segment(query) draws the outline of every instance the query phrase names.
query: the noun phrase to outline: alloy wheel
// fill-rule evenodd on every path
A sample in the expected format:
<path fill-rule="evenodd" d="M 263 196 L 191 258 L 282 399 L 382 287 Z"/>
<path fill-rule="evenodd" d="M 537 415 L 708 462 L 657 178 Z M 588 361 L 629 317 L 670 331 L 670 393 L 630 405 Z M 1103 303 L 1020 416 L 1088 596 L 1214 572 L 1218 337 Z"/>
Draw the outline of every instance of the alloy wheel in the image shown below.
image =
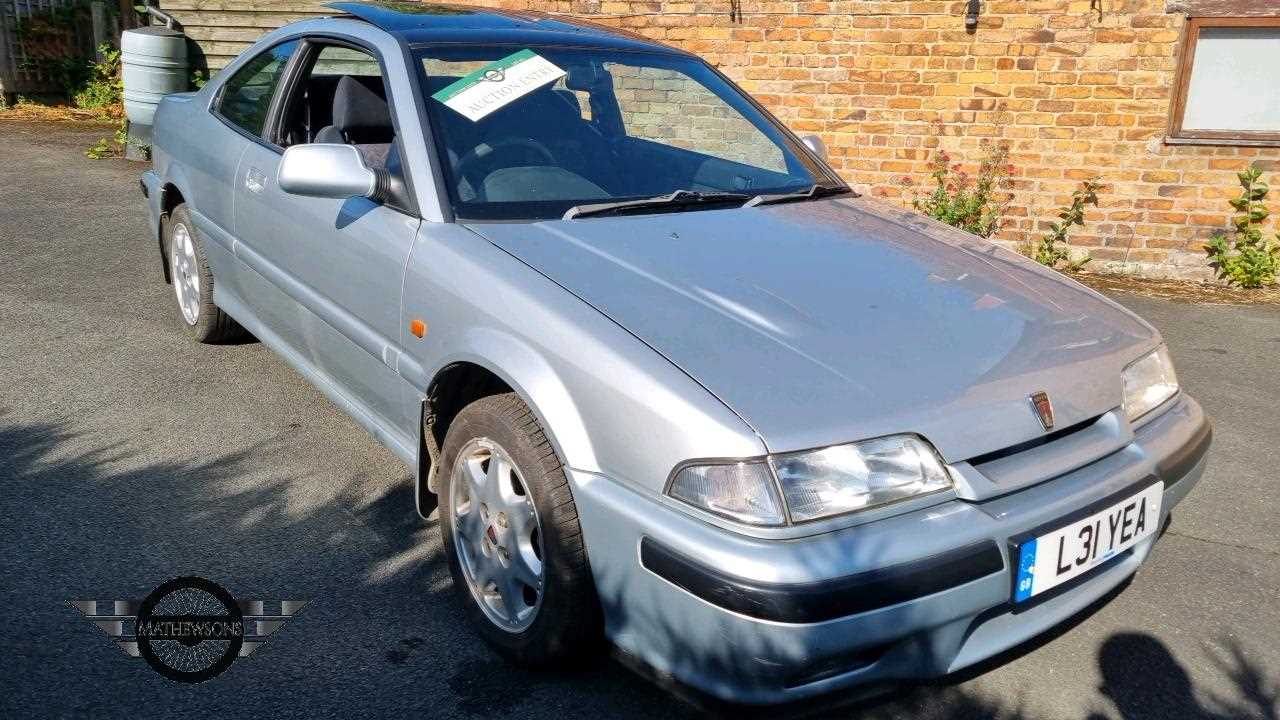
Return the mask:
<path fill-rule="evenodd" d="M 544 587 L 542 532 L 537 512 L 520 470 L 501 446 L 487 438 L 476 438 L 468 442 L 459 452 L 451 474 L 450 503 L 452 538 L 470 592 L 488 619 L 503 630 L 514 633 L 522 632 L 532 624 L 542 603 Z"/>
<path fill-rule="evenodd" d="M 173 227 L 170 245 L 172 282 L 177 300 L 184 319 L 190 326 L 195 326 L 199 320 L 200 302 L 200 274 L 193 240 L 190 232 L 184 223 L 176 223 Z"/>

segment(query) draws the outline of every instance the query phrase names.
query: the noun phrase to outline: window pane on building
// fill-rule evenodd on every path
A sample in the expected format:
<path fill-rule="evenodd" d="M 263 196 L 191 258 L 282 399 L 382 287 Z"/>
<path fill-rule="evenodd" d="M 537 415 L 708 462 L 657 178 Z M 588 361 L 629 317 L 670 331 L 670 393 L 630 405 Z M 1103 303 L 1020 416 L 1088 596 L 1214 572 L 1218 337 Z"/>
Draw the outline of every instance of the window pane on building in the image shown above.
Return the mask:
<path fill-rule="evenodd" d="M 1182 125 L 1183 130 L 1230 130 L 1250 132 L 1280 132 L 1280 27 L 1206 27 L 1201 29 L 1195 51 Z"/>

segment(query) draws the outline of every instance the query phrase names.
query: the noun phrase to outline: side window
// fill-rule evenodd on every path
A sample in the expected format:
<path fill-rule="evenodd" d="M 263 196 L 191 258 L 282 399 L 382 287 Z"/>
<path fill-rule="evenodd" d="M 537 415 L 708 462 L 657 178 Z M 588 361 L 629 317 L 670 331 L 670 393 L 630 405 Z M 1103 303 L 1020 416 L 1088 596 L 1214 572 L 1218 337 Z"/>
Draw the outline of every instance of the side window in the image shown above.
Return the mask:
<path fill-rule="evenodd" d="M 341 143 L 356 145 L 371 166 L 385 166 L 390 145 L 394 139 L 394 128 L 380 61 L 365 50 L 339 45 L 313 46 L 308 61 L 309 67 L 292 88 L 284 106 L 285 110 L 280 130 L 280 144 L 285 147 L 305 143 Z"/>
<path fill-rule="evenodd" d="M 788 171 L 782 150 L 737 111 L 701 84 L 678 71 L 660 68 L 630 66 L 617 63 L 605 63 L 613 78 L 614 89 L 626 132 L 628 136 L 688 150 L 710 156 L 778 172 Z"/>
<path fill-rule="evenodd" d="M 252 59 L 238 70 L 223 86 L 217 106 L 217 112 L 231 123 L 254 135 L 261 136 L 264 127 L 273 94 L 282 76 L 289 59 L 298 46 L 298 41 L 291 41 L 271 48 Z"/>

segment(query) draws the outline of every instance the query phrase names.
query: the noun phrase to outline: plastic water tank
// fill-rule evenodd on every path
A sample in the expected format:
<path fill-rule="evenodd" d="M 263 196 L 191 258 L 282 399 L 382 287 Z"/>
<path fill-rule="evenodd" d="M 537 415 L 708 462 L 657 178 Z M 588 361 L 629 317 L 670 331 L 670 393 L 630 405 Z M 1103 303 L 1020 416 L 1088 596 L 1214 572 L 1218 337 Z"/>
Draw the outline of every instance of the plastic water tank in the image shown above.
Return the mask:
<path fill-rule="evenodd" d="M 164 95 L 189 90 L 189 77 L 187 59 L 187 42 L 184 33 L 161 26 L 152 26 L 123 31 L 121 39 L 121 54 L 124 104 L 126 115 L 131 123 L 150 126 L 153 122 L 156 107 Z"/>

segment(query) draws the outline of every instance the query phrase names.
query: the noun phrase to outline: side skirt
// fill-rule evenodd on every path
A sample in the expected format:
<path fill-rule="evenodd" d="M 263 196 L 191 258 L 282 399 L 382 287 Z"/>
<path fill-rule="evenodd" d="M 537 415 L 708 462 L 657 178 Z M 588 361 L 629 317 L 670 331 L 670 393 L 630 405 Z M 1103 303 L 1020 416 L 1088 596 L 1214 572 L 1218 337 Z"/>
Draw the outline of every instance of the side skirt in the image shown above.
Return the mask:
<path fill-rule="evenodd" d="M 417 442 L 400 434 L 384 423 L 363 404 L 340 389 L 329 377 L 294 350 L 276 334 L 259 321 L 239 299 L 222 287 L 215 286 L 215 303 L 261 341 L 274 351 L 299 373 L 380 442 L 391 450 L 411 468 L 418 468 Z"/>

